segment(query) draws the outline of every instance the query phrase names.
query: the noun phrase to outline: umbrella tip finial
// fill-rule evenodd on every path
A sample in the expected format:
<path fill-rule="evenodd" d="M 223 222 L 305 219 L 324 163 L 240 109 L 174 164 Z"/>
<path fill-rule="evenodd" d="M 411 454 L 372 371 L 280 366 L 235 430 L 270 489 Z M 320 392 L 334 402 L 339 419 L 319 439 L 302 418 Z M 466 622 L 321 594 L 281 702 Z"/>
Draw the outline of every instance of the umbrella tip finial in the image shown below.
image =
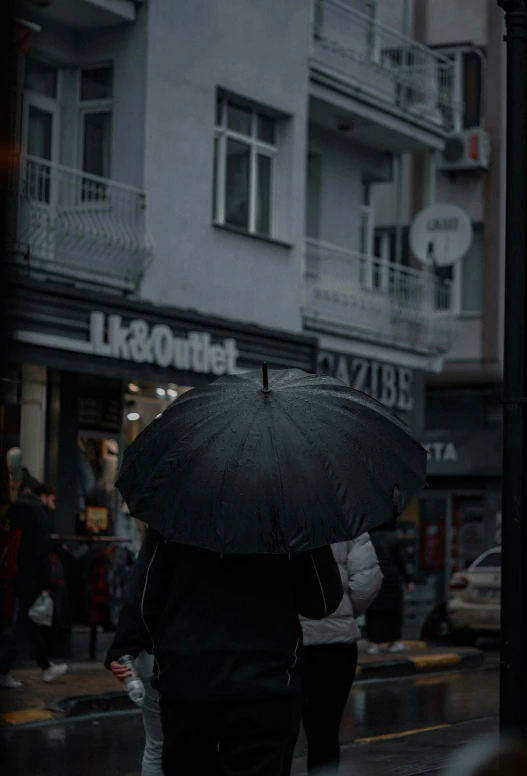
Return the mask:
<path fill-rule="evenodd" d="M 266 362 L 263 362 L 262 365 L 263 386 L 262 391 L 264 393 L 270 393 L 270 390 L 268 382 L 268 366 Z"/>

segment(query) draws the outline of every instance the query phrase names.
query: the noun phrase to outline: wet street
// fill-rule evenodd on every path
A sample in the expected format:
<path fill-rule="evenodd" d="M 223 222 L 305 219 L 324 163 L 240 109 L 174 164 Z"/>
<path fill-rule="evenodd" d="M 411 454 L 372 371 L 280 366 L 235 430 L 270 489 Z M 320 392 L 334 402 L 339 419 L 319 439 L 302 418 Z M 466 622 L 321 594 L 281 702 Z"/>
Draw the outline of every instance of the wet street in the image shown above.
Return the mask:
<path fill-rule="evenodd" d="M 386 735 L 409 732 L 494 716 L 498 711 L 498 693 L 499 671 L 496 660 L 488 656 L 486 665 L 476 670 L 415 678 L 358 683 L 351 693 L 342 731 L 342 743 L 372 738 L 381 740 Z M 1 731 L 2 759 L 5 773 L 38 776 L 135 776 L 139 776 L 143 735 L 140 715 L 134 711 L 97 717 L 73 719 L 44 725 Z M 297 749 L 297 756 L 305 754 L 305 742 L 302 734 Z M 298 762 L 295 772 L 302 773 L 303 769 Z"/>

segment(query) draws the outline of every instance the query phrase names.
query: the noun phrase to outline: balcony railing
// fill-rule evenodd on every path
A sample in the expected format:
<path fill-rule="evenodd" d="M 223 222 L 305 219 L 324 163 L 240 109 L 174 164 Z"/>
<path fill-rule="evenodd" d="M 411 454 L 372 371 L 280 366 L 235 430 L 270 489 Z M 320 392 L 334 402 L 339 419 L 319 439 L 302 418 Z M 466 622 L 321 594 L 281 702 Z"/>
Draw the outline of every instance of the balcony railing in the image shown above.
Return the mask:
<path fill-rule="evenodd" d="M 132 187 L 33 157 L 27 156 L 21 161 L 16 234 L 14 238 L 15 252 L 29 268 L 102 286 L 107 286 L 126 291 L 135 291 L 152 254 L 152 243 L 146 227 L 146 202 L 144 192 Z"/>
<path fill-rule="evenodd" d="M 455 330 L 455 317 L 452 309 L 453 297 L 451 284 L 438 279 L 430 267 L 420 270 L 392 263 L 309 238 L 305 243 L 304 288 L 304 317 L 312 325 L 367 333 L 372 339 L 380 342 L 395 343 L 431 353 L 441 354 L 451 346 Z"/>
<path fill-rule="evenodd" d="M 456 124 L 456 117 L 462 106 L 456 103 L 454 89 L 454 63 L 446 57 L 382 24 L 366 14 L 339 0 L 315 0 L 313 63 L 332 73 L 341 80 L 348 81 L 366 94 L 388 103 L 409 115 L 446 132 L 451 131 Z"/>

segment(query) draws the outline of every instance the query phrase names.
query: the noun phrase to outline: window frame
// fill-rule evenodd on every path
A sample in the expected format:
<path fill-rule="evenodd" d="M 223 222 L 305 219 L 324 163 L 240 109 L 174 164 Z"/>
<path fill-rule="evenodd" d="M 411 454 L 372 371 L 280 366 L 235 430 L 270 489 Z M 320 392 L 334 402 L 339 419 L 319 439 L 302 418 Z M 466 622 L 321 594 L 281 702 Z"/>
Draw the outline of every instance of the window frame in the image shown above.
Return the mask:
<path fill-rule="evenodd" d="M 485 49 L 466 43 L 433 46 L 443 55 L 451 59 L 454 63 L 454 80 L 453 87 L 455 103 L 463 106 L 461 111 L 456 111 L 453 129 L 454 133 L 468 132 L 472 129 L 485 128 L 485 112 L 486 104 L 485 100 L 487 85 L 487 57 Z M 465 128 L 464 81 L 464 54 L 475 54 L 481 59 L 479 109 L 479 123 L 473 127 Z"/>
<path fill-rule="evenodd" d="M 113 85 L 114 67 L 112 63 L 101 63 L 103 64 L 84 65 L 78 69 L 77 95 L 79 128 L 78 131 L 78 169 L 87 175 L 93 175 L 84 168 L 85 117 L 91 114 L 106 113 L 110 113 L 111 117 L 110 158 L 110 162 L 108 176 L 96 176 L 110 181 L 112 175 L 113 157 L 113 129 L 114 107 Z M 86 100 L 81 99 L 82 81 L 83 72 L 98 69 L 103 69 L 108 67 L 112 72 L 112 97 Z"/>
<path fill-rule="evenodd" d="M 481 300 L 481 306 L 479 310 L 473 309 L 464 309 L 463 304 L 463 298 L 464 284 L 466 281 L 466 271 L 465 256 L 452 264 L 452 278 L 451 282 L 452 294 L 452 311 L 459 319 L 471 319 L 482 318 L 484 311 L 484 299 Z M 484 259 L 483 222 L 472 222 L 473 232 L 473 240 L 476 233 L 481 233 L 482 238 L 481 243 L 482 254 L 481 258 L 482 262 L 482 273 L 484 268 Z"/>
<path fill-rule="evenodd" d="M 216 95 L 214 131 L 214 174 L 215 188 L 213 200 L 213 223 L 218 226 L 235 229 L 245 234 L 266 239 L 276 240 L 277 210 L 277 159 L 279 151 L 279 129 L 277 117 L 255 105 L 221 93 Z M 250 151 L 249 172 L 249 207 L 247 228 L 229 224 L 226 220 L 226 186 L 227 146 L 229 139 L 248 146 Z M 258 155 L 265 156 L 270 159 L 269 212 L 269 232 L 257 231 Z M 227 122 L 228 104 L 250 111 L 250 136 L 229 128 Z M 259 139 L 257 135 L 258 115 L 274 120 L 275 139 L 274 145 Z M 220 125 L 217 121 L 218 102 L 220 110 Z"/>

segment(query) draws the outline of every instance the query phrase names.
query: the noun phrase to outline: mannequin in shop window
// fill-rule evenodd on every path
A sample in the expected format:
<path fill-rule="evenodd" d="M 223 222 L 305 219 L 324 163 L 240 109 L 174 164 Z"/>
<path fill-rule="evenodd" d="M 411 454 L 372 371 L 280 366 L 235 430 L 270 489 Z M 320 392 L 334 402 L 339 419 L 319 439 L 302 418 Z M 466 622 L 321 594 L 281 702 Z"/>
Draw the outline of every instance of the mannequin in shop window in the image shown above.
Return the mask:
<path fill-rule="evenodd" d="M 77 533 L 83 534 L 86 533 L 85 524 L 85 514 L 88 498 L 95 488 L 96 482 L 95 476 L 90 461 L 88 452 L 82 439 L 78 437 L 77 462 L 77 512 L 79 520 L 77 527 Z"/>

